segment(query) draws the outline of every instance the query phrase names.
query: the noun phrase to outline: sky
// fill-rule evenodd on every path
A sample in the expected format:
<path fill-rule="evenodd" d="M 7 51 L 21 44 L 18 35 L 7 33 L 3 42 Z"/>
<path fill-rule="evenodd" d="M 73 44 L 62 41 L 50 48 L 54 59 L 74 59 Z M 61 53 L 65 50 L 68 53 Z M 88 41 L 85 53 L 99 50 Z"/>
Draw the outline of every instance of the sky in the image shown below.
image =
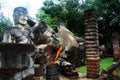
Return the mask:
<path fill-rule="evenodd" d="M 30 16 L 34 18 L 35 18 L 35 13 L 36 15 L 37 10 L 43 6 L 43 2 L 46 0 L 0 0 L 1 5 L 0 6 L 1 6 L 0 11 L 1 12 L 5 15 L 3 16 L 5 16 L 11 20 L 12 22 L 13 20 L 13 16 L 12 18 L 14 8 L 20 6 L 27 8 Z"/>

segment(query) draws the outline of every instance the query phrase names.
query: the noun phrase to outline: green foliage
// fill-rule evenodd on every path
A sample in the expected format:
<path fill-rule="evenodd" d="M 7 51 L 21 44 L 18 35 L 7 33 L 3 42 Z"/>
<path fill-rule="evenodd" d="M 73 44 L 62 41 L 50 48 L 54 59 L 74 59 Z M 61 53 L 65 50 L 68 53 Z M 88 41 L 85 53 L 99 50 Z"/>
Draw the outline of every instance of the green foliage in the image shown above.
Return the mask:
<path fill-rule="evenodd" d="M 117 30 L 114 30 L 118 27 L 115 27 L 120 25 L 118 24 L 120 13 L 119 15 L 120 9 L 119 11 L 120 6 L 120 2 L 117 1 L 119 0 L 109 0 L 111 1 L 107 0 L 103 0 L 105 1 L 101 1 L 102 6 L 101 4 L 99 7 L 99 13 L 101 10 L 101 13 L 99 14 L 102 18 L 103 16 L 103 23 L 105 24 L 102 24 L 106 26 L 106 28 L 107 28 L 112 32 Z M 101 8 L 100 9 L 100 7 L 101 7 Z"/>
<path fill-rule="evenodd" d="M 36 15 L 36 16 L 39 21 L 44 21 L 49 25 L 51 25 L 49 26 L 56 30 L 56 27 L 58 23 L 56 22 L 58 21 L 57 18 L 54 17 L 53 19 L 50 15 L 45 14 L 43 10 L 38 11 L 41 13 Z"/>
<path fill-rule="evenodd" d="M 58 18 L 53 18 L 49 16 L 49 17 L 46 18 L 46 24 L 47 22 L 49 26 L 50 24 L 53 29 L 56 29 L 57 19 Z"/>
<path fill-rule="evenodd" d="M 79 0 L 61 0 L 57 2 L 59 3 L 55 3 L 51 0 L 46 0 L 44 3 L 44 5 L 39 11 L 37 15 L 37 17 L 39 20 L 43 20 L 44 21 L 48 23 L 46 24 L 48 24 L 55 29 L 56 29 L 57 25 L 58 27 L 58 22 L 61 20 L 65 22 L 66 22 L 67 26 L 68 29 L 72 31 L 75 35 L 79 36 L 82 35 L 83 37 L 84 33 L 83 35 L 84 31 L 83 33 L 84 29 L 84 25 L 83 27 L 84 23 L 83 12 L 82 13 L 79 9 L 80 3 L 79 5 Z"/>
<path fill-rule="evenodd" d="M 9 19 L 7 19 L 1 12 L 0 14 L 0 28 L 4 28 L 12 25 L 12 24 Z"/>
<path fill-rule="evenodd" d="M 88 9 L 92 9 L 91 8 L 95 9 L 96 5 L 95 6 L 96 2 L 97 2 L 99 1 L 91 0 L 86 0 L 81 4 L 80 9 L 82 9 L 84 11 Z"/>
<path fill-rule="evenodd" d="M 108 50 L 108 48 L 112 48 L 112 43 L 111 45 L 112 41 L 111 42 L 112 38 L 111 40 L 112 36 L 112 33 L 117 31 L 118 33 L 120 30 L 120 12 L 119 14 L 120 10 L 120 4 L 119 0 L 86 0 L 82 3 L 84 4 L 81 4 L 80 9 L 83 11 L 87 9 L 91 9 L 92 8 L 96 10 L 97 11 L 98 23 L 99 31 L 99 35 L 100 45 L 105 44 L 107 48 Z"/>
<path fill-rule="evenodd" d="M 120 16 L 119 17 L 120 13 L 119 15 L 120 9 L 119 11 L 120 7 L 120 2 L 117 2 L 120 0 L 99 0 L 98 8 L 97 9 L 98 15 L 99 29 L 100 34 L 102 34 L 102 36 L 100 36 L 100 44 L 103 44 L 108 45 L 108 44 L 110 45 L 106 47 L 108 48 L 109 47 L 111 46 L 112 49 L 111 42 L 112 44 L 112 38 L 111 40 L 112 36 L 112 33 L 117 31 L 118 33 L 120 29 L 119 27 L 120 27 L 119 21 L 120 23 L 120 18 L 119 20 Z"/>
<path fill-rule="evenodd" d="M 67 13 L 66 17 L 67 25 L 68 29 L 72 31 L 72 32 L 78 36 L 83 36 L 84 34 L 84 17 L 83 12 L 81 12 L 80 8 L 79 10 L 80 4 L 79 5 L 78 0 L 73 0 L 75 1 L 71 0 L 68 0 L 66 3 L 66 7 Z"/>
<path fill-rule="evenodd" d="M 3 29 L 7 27 L 11 27 L 12 25 L 12 24 L 9 19 L 7 19 L 1 12 L 0 15 L 0 40 L 3 36 Z"/>
<path fill-rule="evenodd" d="M 99 31 L 99 35 L 100 45 L 104 44 L 107 45 L 107 48 L 112 48 L 111 41 L 111 37 L 113 32 L 118 31 L 119 33 L 120 27 L 120 4 L 119 0 L 85 0 L 81 3 L 80 4 L 79 0 L 60 0 L 56 3 L 55 4 L 54 0 L 46 0 L 44 3 L 44 5 L 39 11 L 37 15 L 37 18 L 44 21 L 48 24 L 55 29 L 57 29 L 56 28 L 58 24 L 59 20 L 64 20 L 62 21 L 66 22 L 67 28 L 71 31 L 77 36 L 84 36 L 84 27 L 85 29 L 84 20 L 84 11 L 91 8 L 95 9 L 97 13 L 98 23 Z"/>

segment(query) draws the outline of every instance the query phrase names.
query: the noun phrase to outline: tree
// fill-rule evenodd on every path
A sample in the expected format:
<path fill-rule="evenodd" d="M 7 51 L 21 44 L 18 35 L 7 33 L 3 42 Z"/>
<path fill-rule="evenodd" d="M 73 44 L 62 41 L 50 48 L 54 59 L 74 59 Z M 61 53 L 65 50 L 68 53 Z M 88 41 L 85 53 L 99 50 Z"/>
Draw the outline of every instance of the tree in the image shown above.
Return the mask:
<path fill-rule="evenodd" d="M 58 21 L 61 20 L 62 20 L 67 23 L 67 28 L 75 34 L 75 35 L 80 36 L 84 36 L 84 14 L 83 12 L 88 9 L 94 8 L 97 12 L 97 16 L 99 28 L 99 35 L 100 45 L 105 44 L 107 49 L 112 48 L 112 44 L 111 37 L 113 32 L 119 32 L 120 28 L 119 30 L 120 23 L 119 25 L 120 19 L 120 13 L 119 15 L 120 9 L 120 4 L 119 0 L 85 0 L 80 3 L 79 0 L 59 0 L 58 3 L 53 2 L 53 0 L 46 0 L 43 7 L 39 10 L 43 12 L 42 13 L 38 12 L 39 16 L 38 18 L 40 19 L 44 19 L 50 26 L 54 24 L 54 29 L 56 29 Z"/>
<path fill-rule="evenodd" d="M 60 20 L 64 21 L 67 25 L 67 28 L 71 31 L 78 36 L 82 35 L 82 37 L 84 32 L 83 28 L 84 30 L 83 21 L 84 23 L 83 16 L 83 12 L 80 11 L 79 8 L 80 5 L 79 0 L 61 0 L 57 2 L 59 3 L 55 3 L 51 0 L 46 0 L 44 3 L 44 5 L 39 11 L 37 15 L 37 17 L 39 20 L 43 20 L 49 24 L 51 25 L 49 26 L 53 26 L 53 23 L 54 25 L 54 29 L 56 29 L 57 25 Z M 54 20 L 54 23 L 53 22 Z"/>
<path fill-rule="evenodd" d="M 100 45 L 105 44 L 107 49 L 112 48 L 112 40 L 114 40 L 110 38 L 112 38 L 112 33 L 117 32 L 115 31 L 119 32 L 120 29 L 119 28 L 120 24 L 119 26 L 120 18 L 119 20 L 120 14 L 119 16 L 120 9 L 119 11 L 120 5 L 120 4 L 119 0 L 85 0 L 81 5 L 80 9 L 83 11 L 87 9 L 93 8 L 96 9 L 97 13 L 98 20 L 99 30 L 99 35 Z M 111 54 L 112 51 L 109 50 Z"/>
<path fill-rule="evenodd" d="M 3 36 L 3 29 L 7 27 L 12 27 L 13 25 L 10 20 L 5 17 L 1 12 L 0 15 L 0 42 Z"/>
<path fill-rule="evenodd" d="M 101 3 L 97 9 L 99 13 L 98 16 L 99 14 L 99 23 L 100 27 L 99 25 L 100 33 L 102 36 L 100 36 L 101 45 L 102 44 L 108 45 L 107 46 L 107 48 L 111 48 L 112 51 L 113 46 L 114 47 L 115 49 L 114 48 L 113 50 L 116 56 L 116 52 L 118 53 L 119 50 L 116 51 L 116 49 L 120 49 L 119 48 L 118 44 L 119 42 L 119 40 L 116 40 L 120 38 L 118 36 L 120 35 L 117 35 L 113 37 L 112 36 L 112 35 L 117 34 L 119 33 L 116 33 L 120 31 L 120 30 L 119 26 L 120 28 L 119 21 L 120 21 L 119 18 L 119 13 L 120 9 L 119 11 L 120 5 L 120 4 L 118 0 L 103 0 L 101 1 L 99 0 L 99 3 Z M 117 46 L 117 48 L 115 48 L 114 46 Z M 109 52 L 111 53 L 113 51 Z"/>

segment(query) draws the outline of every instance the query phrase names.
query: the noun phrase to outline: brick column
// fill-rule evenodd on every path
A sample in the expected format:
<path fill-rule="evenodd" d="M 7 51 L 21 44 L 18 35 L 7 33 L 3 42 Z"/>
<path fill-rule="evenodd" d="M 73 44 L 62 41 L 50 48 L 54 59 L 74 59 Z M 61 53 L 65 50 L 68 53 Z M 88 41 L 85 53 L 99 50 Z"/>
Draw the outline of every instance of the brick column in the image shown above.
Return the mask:
<path fill-rule="evenodd" d="M 120 60 L 120 56 L 119 43 L 119 33 L 118 32 L 114 32 L 112 35 L 112 39 L 113 47 L 113 51 L 114 57 L 113 62 L 115 63 L 119 61 Z"/>
<path fill-rule="evenodd" d="M 86 58 L 87 72 L 87 78 L 90 78 L 95 79 L 99 76 L 100 66 L 100 61 L 99 48 L 98 33 L 98 25 L 96 17 L 96 11 L 92 9 L 88 9 L 90 10 L 86 10 L 85 13 L 85 27 L 86 25 L 85 30 L 85 44 Z"/>

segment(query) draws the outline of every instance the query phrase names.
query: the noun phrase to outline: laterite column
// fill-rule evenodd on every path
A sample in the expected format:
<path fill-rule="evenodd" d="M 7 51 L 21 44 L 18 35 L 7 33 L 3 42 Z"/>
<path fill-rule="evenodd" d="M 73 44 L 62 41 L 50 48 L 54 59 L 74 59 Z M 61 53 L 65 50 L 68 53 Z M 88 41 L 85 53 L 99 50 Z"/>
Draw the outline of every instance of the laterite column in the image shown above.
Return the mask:
<path fill-rule="evenodd" d="M 94 79 L 98 78 L 100 69 L 100 61 L 99 48 L 98 33 L 98 25 L 97 21 L 96 12 L 94 9 L 88 9 L 90 10 L 86 10 L 85 13 L 85 27 L 86 25 L 85 30 L 85 46 L 86 50 L 85 48 L 86 54 L 86 58 L 87 72 L 87 78 L 91 78 Z"/>
<path fill-rule="evenodd" d="M 120 59 L 120 52 L 119 48 L 120 50 L 119 45 L 119 33 L 118 32 L 114 32 L 112 35 L 112 39 L 113 47 L 113 53 L 114 55 L 113 64 L 116 64 Z"/>

